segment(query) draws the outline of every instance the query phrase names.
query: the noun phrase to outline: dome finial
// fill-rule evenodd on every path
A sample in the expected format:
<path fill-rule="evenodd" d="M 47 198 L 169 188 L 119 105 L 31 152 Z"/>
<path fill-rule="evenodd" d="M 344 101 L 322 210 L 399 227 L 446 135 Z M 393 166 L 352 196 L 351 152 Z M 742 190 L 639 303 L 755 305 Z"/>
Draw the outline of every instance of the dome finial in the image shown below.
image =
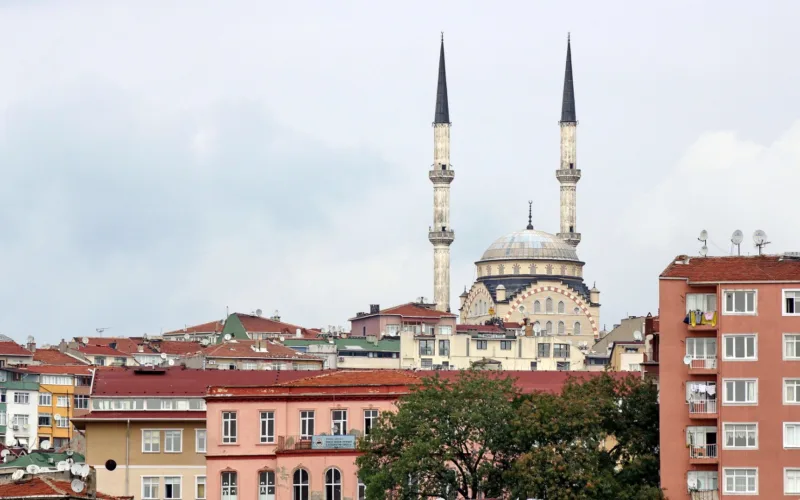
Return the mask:
<path fill-rule="evenodd" d="M 533 230 L 534 228 L 532 224 L 532 201 L 529 201 L 529 210 L 527 230 Z"/>

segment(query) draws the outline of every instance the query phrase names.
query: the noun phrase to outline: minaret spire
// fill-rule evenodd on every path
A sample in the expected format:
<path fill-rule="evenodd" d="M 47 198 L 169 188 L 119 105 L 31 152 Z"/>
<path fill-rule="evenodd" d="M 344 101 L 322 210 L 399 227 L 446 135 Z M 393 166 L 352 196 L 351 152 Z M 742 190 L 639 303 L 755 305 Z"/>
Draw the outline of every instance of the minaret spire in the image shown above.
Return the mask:
<path fill-rule="evenodd" d="M 570 245 L 576 246 L 580 243 L 581 235 L 577 231 L 576 200 L 576 188 L 581 176 L 581 171 L 577 169 L 576 144 L 577 121 L 576 117 L 570 35 L 568 39 L 562 103 L 561 119 L 559 123 L 561 140 L 561 156 L 559 168 L 556 172 L 556 176 L 560 183 L 560 231 L 557 235 Z"/>
<path fill-rule="evenodd" d="M 528 220 L 528 224 L 526 228 L 528 230 L 533 230 L 534 228 L 532 224 L 532 201 L 529 201 L 529 209 Z"/>
<path fill-rule="evenodd" d="M 450 312 L 450 246 L 454 239 L 454 233 L 450 225 L 450 184 L 454 178 L 454 172 L 450 163 L 450 124 L 446 79 L 444 46 L 442 33 L 440 51 L 435 116 L 433 124 L 434 134 L 434 160 L 429 176 L 434 188 L 433 212 L 435 222 L 429 231 L 429 240 L 434 248 L 434 298 L 437 310 Z"/>

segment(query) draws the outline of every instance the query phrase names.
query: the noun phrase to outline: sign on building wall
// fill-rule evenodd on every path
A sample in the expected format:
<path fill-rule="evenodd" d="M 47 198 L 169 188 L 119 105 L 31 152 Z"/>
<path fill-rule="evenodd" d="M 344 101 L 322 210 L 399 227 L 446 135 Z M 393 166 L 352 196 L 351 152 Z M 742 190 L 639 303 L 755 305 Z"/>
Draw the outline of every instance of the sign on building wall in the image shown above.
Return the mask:
<path fill-rule="evenodd" d="M 314 435 L 312 442 L 312 449 L 355 449 L 356 440 L 354 435 Z"/>

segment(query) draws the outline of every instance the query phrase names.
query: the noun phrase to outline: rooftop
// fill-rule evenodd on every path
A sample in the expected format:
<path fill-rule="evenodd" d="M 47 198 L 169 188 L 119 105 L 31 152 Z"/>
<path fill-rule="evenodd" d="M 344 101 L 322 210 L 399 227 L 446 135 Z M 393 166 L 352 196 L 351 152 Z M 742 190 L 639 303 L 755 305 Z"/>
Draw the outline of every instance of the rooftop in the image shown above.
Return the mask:
<path fill-rule="evenodd" d="M 456 318 L 455 314 L 442 311 L 423 306 L 417 303 L 410 302 L 405 304 L 400 305 L 381 310 L 377 313 L 366 314 L 349 319 L 352 321 L 367 317 L 382 315 L 389 315 L 406 317 L 411 318 Z"/>
<path fill-rule="evenodd" d="M 28 475 L 19 481 L 0 484 L 0 498 L 7 500 L 51 498 L 56 499 L 62 498 L 65 499 L 87 499 L 91 498 L 87 489 L 82 493 L 76 493 L 72 491 L 70 482 L 66 481 L 51 479 L 44 475 L 32 476 Z M 98 492 L 94 498 L 102 500 L 114 500 L 122 497 L 114 497 Z"/>
<path fill-rule="evenodd" d="M 777 282 L 800 281 L 800 259 L 773 255 L 753 256 L 697 257 L 689 257 L 685 255 L 678 255 L 661 274 L 659 278 L 682 278 L 692 283 L 741 282 L 761 282 L 770 281 Z"/>
<path fill-rule="evenodd" d="M 36 450 L 15 459 L 4 463 L 0 462 L 0 469 L 19 468 L 24 468 L 32 464 L 36 465 L 43 468 L 47 468 L 52 467 L 48 459 L 52 458 L 55 463 L 65 460 L 69 457 L 65 452 L 47 452 Z M 76 463 L 84 463 L 86 457 L 77 453 L 70 455 Z"/>
<path fill-rule="evenodd" d="M 530 229 L 512 232 L 496 240 L 484 253 L 479 261 L 508 260 L 556 260 L 580 262 L 575 249 L 557 236 L 546 232 Z"/>
<path fill-rule="evenodd" d="M 90 356 L 100 356 L 123 357 L 127 358 L 132 356 L 129 354 L 113 348 L 107 345 L 78 345 L 75 350 L 76 350 L 82 354 Z"/>
<path fill-rule="evenodd" d="M 180 335 L 188 333 L 192 334 L 213 333 L 217 333 L 222 331 L 224 326 L 222 321 L 213 321 L 198 325 L 190 326 L 185 327 L 185 328 L 164 333 L 163 335 Z"/>
<path fill-rule="evenodd" d="M 32 353 L 28 350 L 15 342 L 11 341 L 0 341 L 0 356 L 32 356 Z"/>
<path fill-rule="evenodd" d="M 276 360 L 304 360 L 322 362 L 320 358 L 303 354 L 281 344 L 265 340 L 258 341 L 252 340 L 237 340 L 222 343 L 205 348 L 204 353 L 207 358 L 226 358 L 249 359 Z"/>
<path fill-rule="evenodd" d="M 57 348 L 37 348 L 33 354 L 33 361 L 42 363 L 44 365 L 85 365 L 88 364 L 68 354 L 60 352 Z"/>
<path fill-rule="evenodd" d="M 92 374 L 92 367 L 88 365 L 32 365 L 20 369 L 30 373 L 47 374 L 83 375 L 87 375 L 88 376 Z"/>

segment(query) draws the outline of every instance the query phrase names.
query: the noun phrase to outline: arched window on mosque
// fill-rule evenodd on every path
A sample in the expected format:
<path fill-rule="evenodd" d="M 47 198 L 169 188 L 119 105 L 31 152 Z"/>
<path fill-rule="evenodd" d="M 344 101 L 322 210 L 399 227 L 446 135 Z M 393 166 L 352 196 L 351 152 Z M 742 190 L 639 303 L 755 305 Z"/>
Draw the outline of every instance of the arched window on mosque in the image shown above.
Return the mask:
<path fill-rule="evenodd" d="M 503 264 L 501 264 L 499 265 L 498 274 L 502 275 L 506 273 L 504 271 L 505 265 Z"/>
<path fill-rule="evenodd" d="M 534 314 L 538 314 L 541 313 L 541 304 L 539 300 L 535 300 L 533 304 L 533 310 Z"/>
<path fill-rule="evenodd" d="M 546 269 L 548 275 L 552 275 L 553 273 L 553 268 L 552 264 L 547 264 Z"/>
<path fill-rule="evenodd" d="M 487 265 L 486 270 L 486 275 L 491 275 L 492 271 L 492 269 L 491 265 Z"/>
<path fill-rule="evenodd" d="M 545 304 L 545 312 L 548 313 L 553 313 L 553 301 L 551 298 L 547 298 Z"/>
<path fill-rule="evenodd" d="M 565 312 L 565 304 L 563 301 L 559 301 L 557 310 L 559 314 L 564 314 Z"/>
<path fill-rule="evenodd" d="M 513 274 L 518 275 L 520 274 L 520 265 L 516 263 L 513 266 Z"/>
<path fill-rule="evenodd" d="M 558 324 L 558 334 L 560 335 L 564 335 L 565 333 L 565 324 L 563 321 L 559 321 Z"/>
<path fill-rule="evenodd" d="M 581 333 L 581 326 L 580 322 L 576 321 L 574 324 L 573 329 L 573 335 L 580 335 Z"/>
<path fill-rule="evenodd" d="M 576 307 L 573 309 L 573 313 L 576 314 L 580 314 L 581 312 L 580 308 Z"/>
<path fill-rule="evenodd" d="M 553 331 L 553 326 L 552 321 L 547 321 L 546 326 L 546 331 L 548 335 L 552 335 Z"/>
<path fill-rule="evenodd" d="M 536 269 L 537 271 L 536 264 L 532 263 L 529 266 L 529 274 L 534 275 L 532 274 L 536 274 Z"/>
<path fill-rule="evenodd" d="M 562 265 L 561 268 L 561 275 L 564 276 L 567 274 L 567 267 L 566 265 Z"/>

